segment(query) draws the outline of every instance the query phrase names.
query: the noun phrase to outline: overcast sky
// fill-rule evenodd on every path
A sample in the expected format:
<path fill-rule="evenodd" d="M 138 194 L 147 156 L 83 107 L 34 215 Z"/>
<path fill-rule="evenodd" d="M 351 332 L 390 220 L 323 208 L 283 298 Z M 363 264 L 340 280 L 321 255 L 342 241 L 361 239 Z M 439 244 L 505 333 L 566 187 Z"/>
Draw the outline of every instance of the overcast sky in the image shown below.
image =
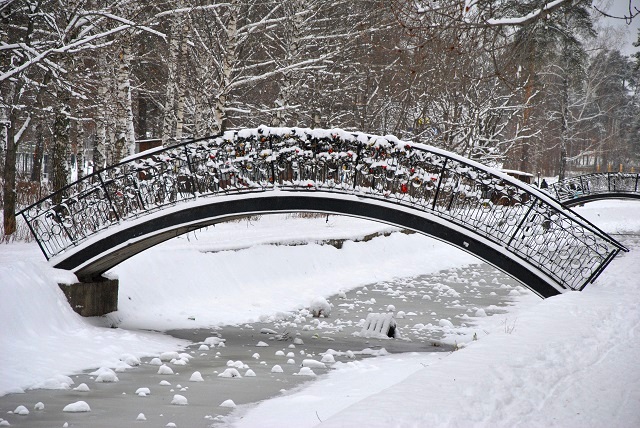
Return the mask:
<path fill-rule="evenodd" d="M 636 41 L 638 36 L 638 30 L 640 27 L 640 14 L 632 20 L 631 24 L 627 24 L 623 19 L 613 19 L 607 18 L 605 21 L 618 28 L 624 29 L 627 35 L 619 49 L 627 55 L 637 52 L 639 50 L 631 44 Z M 601 9 L 604 9 L 605 12 L 611 15 L 620 16 L 629 16 L 629 5 L 631 4 L 632 13 L 635 8 L 640 9 L 640 0 L 617 0 L 610 0 L 608 1 L 603 1 Z"/>

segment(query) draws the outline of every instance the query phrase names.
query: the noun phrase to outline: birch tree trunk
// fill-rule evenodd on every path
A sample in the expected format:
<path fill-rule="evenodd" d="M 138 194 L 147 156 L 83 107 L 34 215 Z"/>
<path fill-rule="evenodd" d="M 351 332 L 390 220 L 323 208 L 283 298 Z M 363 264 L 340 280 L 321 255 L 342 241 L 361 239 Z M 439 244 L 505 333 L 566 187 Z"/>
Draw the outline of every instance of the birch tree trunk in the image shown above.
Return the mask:
<path fill-rule="evenodd" d="M 117 122 L 118 134 L 116 144 L 116 161 L 122 158 L 135 153 L 135 142 L 134 117 L 132 105 L 131 76 L 131 61 L 132 57 L 131 50 L 131 35 L 128 34 L 123 37 L 118 56 L 117 82 L 118 88 L 118 95 L 117 99 L 118 107 L 118 117 Z"/>
<path fill-rule="evenodd" d="M 96 118 L 96 135 L 94 143 L 93 156 L 93 172 L 106 168 L 107 158 L 107 102 L 107 95 L 109 87 L 109 78 L 107 74 L 107 62 L 102 52 L 98 60 L 100 70 L 99 75 L 98 98 L 98 110 Z"/>
<path fill-rule="evenodd" d="M 173 133 L 175 122 L 175 103 L 177 79 L 178 63 L 180 44 L 179 36 L 180 32 L 180 18 L 177 16 L 172 19 L 167 67 L 168 67 L 167 83 L 166 85 L 163 124 L 161 137 L 163 146 L 169 145 Z M 183 4 L 181 1 L 177 3 L 179 7 Z"/>
<path fill-rule="evenodd" d="M 33 157 L 33 163 L 30 180 L 36 182 L 41 183 L 42 167 L 45 148 L 44 145 L 44 131 L 43 123 L 45 120 L 44 114 L 42 114 L 42 109 L 44 109 L 43 98 L 46 90 L 51 78 L 51 73 L 47 72 L 44 77 L 42 84 L 38 91 L 38 94 L 36 98 L 35 109 L 38 112 L 34 114 L 36 119 L 35 136 L 35 145 Z"/>
<path fill-rule="evenodd" d="M 190 25 L 188 17 L 184 21 L 180 37 L 180 48 L 177 66 L 178 74 L 176 83 L 178 95 L 176 110 L 176 115 L 175 140 L 178 142 L 182 141 L 183 133 L 184 120 L 187 79 L 186 70 L 187 72 L 187 65 L 189 42 L 189 29 Z"/>
<path fill-rule="evenodd" d="M 226 33 L 227 37 L 223 61 L 222 80 L 219 85 L 218 92 L 215 102 L 215 115 L 217 132 L 224 132 L 228 126 L 227 108 L 227 104 L 231 82 L 231 75 L 237 61 L 238 33 L 238 22 L 240 10 L 239 0 L 232 0 L 229 9 L 229 20 L 227 24 Z"/>
<path fill-rule="evenodd" d="M 60 190 L 68 184 L 68 179 L 69 171 L 68 167 L 70 134 L 70 123 L 68 102 L 69 96 L 66 90 L 62 89 L 58 93 L 59 106 L 55 115 L 53 131 L 52 160 L 52 168 L 51 177 L 52 189 L 54 192 Z M 62 195 L 58 195 L 52 200 L 56 203 L 60 203 L 62 199 Z"/>
<path fill-rule="evenodd" d="M 569 112 L 568 106 L 569 98 L 569 87 L 568 79 L 566 75 L 566 71 L 563 71 L 561 94 L 561 124 L 560 149 L 559 180 L 564 180 L 566 174 L 568 137 L 569 128 L 568 130 Z"/>
<path fill-rule="evenodd" d="M 287 34 L 285 60 L 283 65 L 285 70 L 283 73 L 279 93 L 275 103 L 276 110 L 272 120 L 272 126 L 282 126 L 285 124 L 294 125 L 298 125 L 297 121 L 292 117 L 293 115 L 290 110 L 295 98 L 295 89 L 299 79 L 295 79 L 301 74 L 292 69 L 287 68 L 301 60 L 300 55 L 303 18 L 302 14 L 304 6 L 303 2 L 299 0 L 293 0 L 288 12 L 290 20 Z"/>

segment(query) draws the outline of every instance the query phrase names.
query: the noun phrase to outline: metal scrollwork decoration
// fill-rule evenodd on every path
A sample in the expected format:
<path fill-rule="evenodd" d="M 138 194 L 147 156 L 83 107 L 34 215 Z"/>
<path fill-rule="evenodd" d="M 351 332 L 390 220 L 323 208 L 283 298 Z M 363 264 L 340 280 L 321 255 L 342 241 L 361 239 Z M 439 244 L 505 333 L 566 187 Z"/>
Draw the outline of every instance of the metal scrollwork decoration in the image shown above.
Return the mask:
<path fill-rule="evenodd" d="M 605 173 L 595 173 L 583 175 L 566 179 L 552 184 L 549 189 L 551 194 L 556 197 L 559 201 L 568 206 L 578 205 L 589 201 L 606 198 L 623 198 L 640 199 L 640 174 L 636 173 L 612 172 Z"/>
<path fill-rule="evenodd" d="M 392 136 L 379 136 L 336 129 L 271 128 L 264 127 L 228 131 L 223 134 L 141 153 L 120 163 L 89 175 L 20 212 L 28 223 L 44 254 L 49 259 L 123 222 L 153 213 L 166 207 L 200 198 L 214 198 L 228 195 L 270 191 L 309 192 L 320 191 L 351 194 L 397 204 L 434 215 L 483 238 L 524 260 L 528 260 L 563 288 L 580 290 L 598 274 L 623 247 L 594 226 L 547 195 L 498 171 L 451 153 L 429 146 L 402 141 Z"/>

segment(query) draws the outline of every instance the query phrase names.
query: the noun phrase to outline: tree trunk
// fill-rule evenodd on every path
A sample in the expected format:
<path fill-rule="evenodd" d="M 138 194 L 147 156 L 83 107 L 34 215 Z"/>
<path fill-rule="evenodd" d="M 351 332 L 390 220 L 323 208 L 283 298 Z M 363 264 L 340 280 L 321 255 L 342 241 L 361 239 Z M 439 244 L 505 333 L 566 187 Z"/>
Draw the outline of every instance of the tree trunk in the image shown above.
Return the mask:
<path fill-rule="evenodd" d="M 40 183 L 42 176 L 42 167 L 45 147 L 44 140 L 44 134 L 43 123 L 45 119 L 42 110 L 45 106 L 43 104 L 43 97 L 51 78 L 51 73 L 47 72 L 43 79 L 42 85 L 38 91 L 35 107 L 36 113 L 36 120 L 37 124 L 35 130 L 35 146 L 33 158 L 33 163 L 30 180 L 34 182 Z"/>
<path fill-rule="evenodd" d="M 68 183 L 68 164 L 70 135 L 70 121 L 68 111 L 68 106 L 64 98 L 61 106 L 55 117 L 53 133 L 52 160 L 52 170 L 51 177 L 52 190 L 55 192 L 65 187 Z M 59 194 L 53 199 L 54 203 L 60 203 L 63 195 Z"/>
<path fill-rule="evenodd" d="M 182 28 L 182 32 L 180 40 L 180 54 L 177 66 L 179 75 L 178 74 L 177 84 L 178 96 L 176 110 L 176 125 L 175 138 L 177 142 L 181 142 L 183 135 L 184 115 L 186 91 L 186 75 L 189 37 L 188 36 L 189 27 L 188 19 Z"/>
<path fill-rule="evenodd" d="M 40 182 L 42 177 L 42 166 L 44 154 L 44 140 L 43 127 L 42 120 L 38 120 L 35 131 L 35 146 L 33 158 L 33 165 L 30 180 L 33 182 Z"/>
<path fill-rule="evenodd" d="M 178 16 L 174 16 L 171 25 L 171 29 L 167 67 L 168 71 L 165 98 L 162 133 L 161 137 L 163 146 L 169 145 L 172 138 L 175 122 L 175 102 L 177 82 L 179 50 L 180 50 L 179 34 L 180 20 Z M 183 3 L 179 2 L 178 7 Z"/>
<path fill-rule="evenodd" d="M 93 172 L 104 169 L 106 167 L 107 159 L 107 110 L 106 106 L 107 102 L 106 98 L 107 96 L 109 85 L 109 80 L 107 75 L 105 74 L 107 66 L 105 58 L 101 55 L 98 62 L 102 71 L 100 73 L 100 83 L 98 89 L 98 106 L 99 111 L 96 120 L 96 136 L 94 144 L 93 157 Z"/>
<path fill-rule="evenodd" d="M 84 125 L 81 120 L 77 121 L 76 144 L 76 160 L 77 180 L 81 179 L 84 175 L 85 152 L 85 144 L 84 140 L 85 138 Z"/>
<path fill-rule="evenodd" d="M 5 99 L 11 101 L 11 105 L 2 109 L 3 117 L 0 117 L 0 125 L 6 130 L 3 133 L 6 139 L 4 146 L 5 148 L 5 155 L 3 173 L 3 216 L 4 235 L 8 236 L 12 234 L 16 231 L 16 221 L 15 217 L 16 203 L 16 167 L 17 145 L 15 139 L 15 130 L 17 119 L 15 110 L 10 106 L 15 104 L 18 91 L 14 82 L 9 82 L 6 92 L 1 95 L 6 95 Z"/>
<path fill-rule="evenodd" d="M 561 112 L 561 124 L 560 147 L 559 180 L 564 180 L 566 174 L 567 156 L 568 134 L 569 108 L 568 110 L 569 94 L 568 96 L 569 89 L 569 85 L 566 68 L 562 76 Z"/>
<path fill-rule="evenodd" d="M 131 61 L 132 57 L 131 50 L 131 35 L 126 35 L 120 47 L 117 76 L 118 90 L 118 135 L 116 145 L 116 161 L 135 153 L 135 132 L 133 122 L 134 118 L 132 105 L 131 76 Z"/>
<path fill-rule="evenodd" d="M 16 204 L 16 165 L 17 145 L 15 141 L 14 131 L 16 123 L 14 113 L 12 112 L 8 123 L 4 122 L 6 129 L 6 147 L 3 177 L 4 182 L 3 197 L 4 233 L 7 237 L 16 231 L 16 220 L 15 216 Z"/>
<path fill-rule="evenodd" d="M 147 101 L 147 97 L 143 95 L 139 95 L 138 100 L 138 139 L 147 139 L 147 118 L 148 112 Z"/>
<path fill-rule="evenodd" d="M 230 15 L 226 30 L 227 35 L 227 39 L 225 47 L 225 52 L 223 60 L 222 81 L 219 86 L 218 93 L 215 104 L 215 115 L 218 132 L 223 132 L 228 128 L 227 106 L 229 89 L 231 82 L 231 75 L 237 61 L 238 33 L 237 28 L 240 9 L 238 0 L 232 0 L 229 10 Z"/>

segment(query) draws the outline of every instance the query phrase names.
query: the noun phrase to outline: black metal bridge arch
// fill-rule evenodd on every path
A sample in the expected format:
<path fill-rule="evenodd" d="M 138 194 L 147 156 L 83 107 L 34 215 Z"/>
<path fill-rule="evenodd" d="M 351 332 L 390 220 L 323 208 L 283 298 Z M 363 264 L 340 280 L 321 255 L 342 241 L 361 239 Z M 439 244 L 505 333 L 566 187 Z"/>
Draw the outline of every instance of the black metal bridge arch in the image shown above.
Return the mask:
<path fill-rule="evenodd" d="M 616 173 L 609 172 L 605 173 L 595 173 L 569 178 L 555 183 L 550 186 L 550 193 L 566 206 L 574 206 L 584 204 L 588 202 L 605 199 L 636 199 L 640 200 L 640 174 L 636 173 L 628 173 L 618 172 Z"/>
<path fill-rule="evenodd" d="M 254 214 L 308 211 L 341 214 L 371 219 L 411 229 L 447 242 L 484 260 L 514 277 L 544 298 L 569 290 L 580 290 L 593 281 L 624 247 L 593 225 L 545 194 L 498 171 L 440 149 L 402 141 L 392 136 L 383 137 L 334 129 L 330 130 L 260 127 L 226 132 L 221 135 L 145 152 L 83 178 L 20 212 L 30 227 L 44 254 L 53 266 L 72 271 L 82 280 L 94 278 L 126 259 L 150 247 L 180 234 L 232 218 Z"/>

